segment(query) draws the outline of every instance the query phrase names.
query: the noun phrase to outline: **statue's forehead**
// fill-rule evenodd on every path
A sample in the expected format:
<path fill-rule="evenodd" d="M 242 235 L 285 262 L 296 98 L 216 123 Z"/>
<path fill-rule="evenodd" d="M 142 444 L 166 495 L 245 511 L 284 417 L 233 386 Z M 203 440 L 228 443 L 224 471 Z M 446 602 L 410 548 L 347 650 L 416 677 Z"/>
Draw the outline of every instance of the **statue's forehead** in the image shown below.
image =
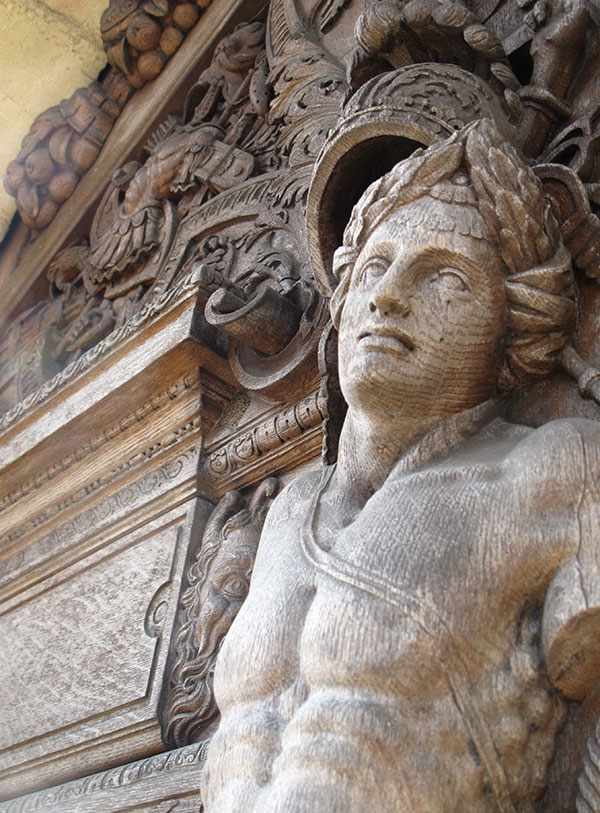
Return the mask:
<path fill-rule="evenodd" d="M 417 231 L 431 232 L 432 242 L 439 243 L 439 235 L 450 234 L 457 234 L 489 243 L 495 243 L 480 213 L 474 205 L 444 201 L 432 196 L 427 196 L 390 210 L 388 214 L 377 223 L 367 236 L 367 243 L 388 239 L 411 239 Z"/>

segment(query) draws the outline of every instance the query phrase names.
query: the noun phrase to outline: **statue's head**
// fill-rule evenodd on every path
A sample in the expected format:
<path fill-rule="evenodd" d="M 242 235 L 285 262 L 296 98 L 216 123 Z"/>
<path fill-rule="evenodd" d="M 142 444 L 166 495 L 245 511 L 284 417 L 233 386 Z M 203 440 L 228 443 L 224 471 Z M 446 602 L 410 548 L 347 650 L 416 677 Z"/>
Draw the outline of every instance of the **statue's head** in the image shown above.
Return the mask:
<path fill-rule="evenodd" d="M 441 413 L 455 412 L 485 400 L 498 389 L 508 390 L 551 372 L 574 326 L 575 306 L 570 259 L 536 177 L 502 139 L 490 120 L 469 125 L 449 139 L 403 160 L 366 190 L 354 209 L 334 259 L 334 271 L 339 281 L 331 302 L 332 317 L 340 333 L 340 379 L 347 401 L 359 396 L 380 397 L 382 392 L 392 401 L 413 396 L 441 400 Z"/>

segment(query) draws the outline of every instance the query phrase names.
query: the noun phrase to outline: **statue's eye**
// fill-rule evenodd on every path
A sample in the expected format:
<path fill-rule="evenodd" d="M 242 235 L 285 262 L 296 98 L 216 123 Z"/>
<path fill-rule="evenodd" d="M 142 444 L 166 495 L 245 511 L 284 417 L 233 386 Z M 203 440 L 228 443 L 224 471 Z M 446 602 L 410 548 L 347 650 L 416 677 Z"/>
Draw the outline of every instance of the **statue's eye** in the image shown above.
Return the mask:
<path fill-rule="evenodd" d="M 386 272 L 388 270 L 389 264 L 388 260 L 382 257 L 376 256 L 368 259 L 361 267 L 359 281 L 363 284 L 367 285 L 382 277 Z"/>
<path fill-rule="evenodd" d="M 442 283 L 446 289 L 458 292 L 471 291 L 471 285 L 466 275 L 461 271 L 452 267 L 445 267 L 438 270 L 433 277 L 433 280 Z"/>
<path fill-rule="evenodd" d="M 243 600 L 247 594 L 248 586 L 246 579 L 240 576 L 233 575 L 227 578 L 221 588 L 221 591 L 228 599 L 236 601 Z"/>

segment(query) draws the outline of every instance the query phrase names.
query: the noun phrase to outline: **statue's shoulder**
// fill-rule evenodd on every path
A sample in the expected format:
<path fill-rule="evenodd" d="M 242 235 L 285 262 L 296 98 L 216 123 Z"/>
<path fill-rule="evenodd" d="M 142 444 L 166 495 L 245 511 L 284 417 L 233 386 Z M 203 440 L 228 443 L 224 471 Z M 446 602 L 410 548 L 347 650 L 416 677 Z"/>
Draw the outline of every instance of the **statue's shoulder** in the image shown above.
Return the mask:
<path fill-rule="evenodd" d="M 525 430 L 510 456 L 518 459 L 528 470 L 533 469 L 541 473 L 554 473 L 558 481 L 564 481 L 569 473 L 594 472 L 600 473 L 600 423 L 589 419 L 573 417 L 557 419 L 544 424 L 538 428 L 528 428 L 509 425 L 517 430 Z"/>
<path fill-rule="evenodd" d="M 316 493 L 322 481 L 322 473 L 318 471 L 311 471 L 299 475 L 282 490 L 273 502 L 268 512 L 262 532 L 255 567 L 255 572 L 260 572 L 264 565 L 288 555 L 295 556 L 298 540 L 298 532 L 306 518 L 314 501 Z"/>
<path fill-rule="evenodd" d="M 281 522 L 288 522 L 304 516 L 322 480 L 323 474 L 320 470 L 304 472 L 284 487 L 271 506 L 266 520 L 270 525 Z"/>

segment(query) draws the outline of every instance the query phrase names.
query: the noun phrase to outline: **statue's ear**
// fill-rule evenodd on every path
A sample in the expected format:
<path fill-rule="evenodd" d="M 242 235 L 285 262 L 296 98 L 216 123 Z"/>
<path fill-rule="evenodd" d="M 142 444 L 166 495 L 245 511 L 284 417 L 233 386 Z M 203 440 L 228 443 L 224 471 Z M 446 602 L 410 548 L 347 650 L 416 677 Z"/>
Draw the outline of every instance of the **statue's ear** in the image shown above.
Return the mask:
<path fill-rule="evenodd" d="M 342 428 L 347 409 L 347 405 L 341 390 L 338 372 L 338 334 L 333 324 L 329 322 L 322 333 L 319 345 L 319 371 L 321 375 L 321 382 L 320 395 L 325 403 L 325 418 L 323 424 L 322 462 L 326 465 L 333 465 L 337 460 L 339 441 Z"/>
<path fill-rule="evenodd" d="M 344 302 L 348 291 L 353 266 L 356 260 L 358 253 L 355 249 L 349 250 L 342 246 L 335 251 L 333 266 L 335 275 L 341 280 L 334 290 L 331 297 L 330 304 L 330 310 L 332 321 L 336 329 L 339 329 L 340 320 Z"/>

